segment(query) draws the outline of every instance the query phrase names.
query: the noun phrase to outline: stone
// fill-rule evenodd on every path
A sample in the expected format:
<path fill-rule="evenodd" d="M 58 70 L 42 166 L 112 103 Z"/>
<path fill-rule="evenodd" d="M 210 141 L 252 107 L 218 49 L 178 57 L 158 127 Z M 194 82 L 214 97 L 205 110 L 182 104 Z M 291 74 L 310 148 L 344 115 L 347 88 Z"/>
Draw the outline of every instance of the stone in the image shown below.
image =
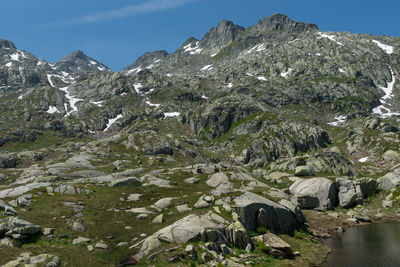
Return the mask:
<path fill-rule="evenodd" d="M 15 168 L 17 163 L 17 158 L 9 154 L 2 153 L 1 155 L 0 153 L 0 168 Z"/>
<path fill-rule="evenodd" d="M 298 180 L 290 186 L 289 191 L 293 195 L 292 202 L 296 204 L 303 209 L 315 209 L 324 211 L 329 209 L 333 209 L 337 204 L 337 190 L 335 184 L 331 181 L 325 178 L 321 177 L 317 177 L 315 178 Z"/>
<path fill-rule="evenodd" d="M 148 238 L 146 238 L 141 248 L 141 251 L 146 254 L 153 250 L 161 245 L 161 241 L 170 243 L 174 243 L 181 244 L 197 240 L 200 238 L 202 230 L 207 228 L 216 229 L 222 230 L 226 222 L 223 218 L 216 214 L 210 212 L 200 215 L 196 214 L 192 214 L 185 217 L 166 227 L 161 229 Z"/>
<path fill-rule="evenodd" d="M 16 217 L 9 217 L 4 219 L 0 219 L 0 235 L 7 233 L 14 236 L 19 235 L 18 237 L 22 237 L 23 238 L 30 235 L 34 235 L 38 234 L 42 232 L 42 228 L 27 221 L 20 219 Z"/>
<path fill-rule="evenodd" d="M 362 202 L 357 193 L 355 183 L 354 185 L 353 181 L 345 178 L 338 178 L 336 179 L 337 189 L 338 193 L 339 205 L 344 208 L 349 208 L 353 207 L 359 203 Z"/>
<path fill-rule="evenodd" d="M 127 242 L 121 242 L 116 245 L 118 247 L 122 247 L 129 246 L 129 243 Z"/>
<path fill-rule="evenodd" d="M 140 213 L 142 214 L 138 214 L 136 217 L 137 220 L 143 220 L 148 218 L 149 216 L 149 214 L 145 213 Z"/>
<path fill-rule="evenodd" d="M 180 205 L 177 205 L 176 208 L 179 213 L 182 213 L 187 211 L 191 211 L 192 209 L 188 207 L 188 204 L 184 204 Z"/>
<path fill-rule="evenodd" d="M 10 238 L 6 237 L 2 239 L 0 239 L 0 246 L 13 247 L 14 247 L 14 246 Z"/>
<path fill-rule="evenodd" d="M 127 197 L 127 201 L 138 201 L 139 199 L 142 195 L 143 194 L 131 194 Z"/>
<path fill-rule="evenodd" d="M 391 172 L 383 176 L 377 180 L 379 188 L 383 190 L 389 190 L 399 186 L 400 182 L 400 174 L 399 174 L 395 172 Z"/>
<path fill-rule="evenodd" d="M 225 235 L 227 239 L 232 245 L 241 249 L 246 249 L 247 245 L 252 242 L 249 234 L 248 232 L 240 221 L 236 221 L 231 224 L 227 227 L 225 229 Z"/>
<path fill-rule="evenodd" d="M 118 187 L 135 186 L 141 186 L 142 184 L 140 180 L 135 177 L 126 177 L 128 178 L 123 178 L 117 179 L 113 181 L 108 185 L 111 187 Z"/>
<path fill-rule="evenodd" d="M 195 208 L 199 208 L 199 209 L 203 208 L 207 208 L 213 205 L 214 201 L 214 197 L 212 196 L 210 196 L 202 195 L 194 205 Z"/>
<path fill-rule="evenodd" d="M 366 177 L 365 177 L 355 180 L 356 188 L 358 194 L 360 198 L 366 199 L 366 198 L 374 193 L 378 190 L 378 182 L 374 179 Z"/>
<path fill-rule="evenodd" d="M 85 244 L 90 243 L 91 240 L 90 239 L 79 236 L 77 238 L 73 239 L 72 244 L 74 245 L 81 244 Z"/>
<path fill-rule="evenodd" d="M 86 227 L 85 223 L 81 220 L 80 219 L 75 221 L 74 221 L 72 225 L 72 229 L 75 231 L 84 232 L 86 228 Z"/>
<path fill-rule="evenodd" d="M 387 161 L 399 161 L 400 159 L 400 154 L 398 152 L 391 150 L 387 150 L 383 155 L 382 157 Z"/>
<path fill-rule="evenodd" d="M 50 236 L 54 234 L 55 228 L 44 228 L 43 231 L 43 235 L 46 236 Z"/>
<path fill-rule="evenodd" d="M 159 200 L 150 207 L 160 212 L 170 207 L 171 205 L 171 201 L 175 198 L 169 197 L 167 198 L 163 198 Z"/>
<path fill-rule="evenodd" d="M 257 227 L 264 227 L 274 232 L 281 233 L 292 234 L 295 230 L 304 228 L 303 222 L 296 219 L 299 217 L 288 208 L 251 192 L 245 192 L 244 194 L 234 199 L 235 204 L 233 207 L 239 216 L 239 220 L 247 230 L 255 231 Z M 300 217 L 304 217 L 304 215 L 300 215 Z M 300 210 L 297 211 L 301 214 Z"/>
<path fill-rule="evenodd" d="M 87 248 L 89 252 L 93 251 L 94 249 L 93 245 L 88 245 Z"/>
<path fill-rule="evenodd" d="M 102 241 L 98 242 L 94 245 L 94 249 L 95 248 L 106 250 L 108 249 L 108 245 L 106 244 Z"/>
<path fill-rule="evenodd" d="M 272 233 L 266 233 L 266 234 L 258 236 L 252 238 L 252 241 L 256 244 L 263 242 L 267 248 L 270 248 L 270 254 L 275 257 L 282 257 L 286 258 L 292 255 L 291 248 L 291 246 L 276 235 Z"/>
<path fill-rule="evenodd" d="M 163 214 L 161 214 L 157 216 L 153 219 L 152 223 L 156 224 L 160 224 L 166 221 L 165 220 L 165 219 Z"/>
<path fill-rule="evenodd" d="M 308 166 L 297 166 L 295 169 L 295 175 L 298 176 L 312 176 L 314 175 L 314 171 L 312 167 Z"/>
<path fill-rule="evenodd" d="M 185 183 L 190 184 L 195 184 L 199 183 L 200 179 L 195 177 L 191 177 L 193 178 L 188 178 L 184 180 Z"/>

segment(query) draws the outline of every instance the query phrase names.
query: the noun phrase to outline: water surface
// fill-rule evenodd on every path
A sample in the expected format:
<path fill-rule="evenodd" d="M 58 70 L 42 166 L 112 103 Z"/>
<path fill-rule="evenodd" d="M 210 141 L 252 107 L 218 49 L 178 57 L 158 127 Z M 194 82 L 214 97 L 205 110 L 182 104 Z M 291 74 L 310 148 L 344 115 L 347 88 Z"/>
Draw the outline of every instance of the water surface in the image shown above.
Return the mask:
<path fill-rule="evenodd" d="M 328 245 L 332 250 L 324 267 L 396 267 L 400 267 L 400 224 L 371 224 L 371 225 L 349 228 L 342 234 L 340 234 L 336 237 L 324 241 L 324 244 Z"/>

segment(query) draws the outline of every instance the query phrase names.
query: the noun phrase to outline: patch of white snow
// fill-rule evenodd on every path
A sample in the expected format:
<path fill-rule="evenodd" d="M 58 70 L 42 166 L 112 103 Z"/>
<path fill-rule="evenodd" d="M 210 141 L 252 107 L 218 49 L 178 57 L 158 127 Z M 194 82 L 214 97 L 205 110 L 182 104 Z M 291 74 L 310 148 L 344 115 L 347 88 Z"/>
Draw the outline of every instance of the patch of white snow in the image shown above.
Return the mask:
<path fill-rule="evenodd" d="M 116 115 L 118 116 L 112 119 L 109 119 L 106 127 L 103 131 L 104 132 L 105 132 L 118 120 L 122 118 L 123 118 L 122 114 L 118 114 L 120 115 Z"/>
<path fill-rule="evenodd" d="M 372 40 L 372 42 L 373 42 L 377 45 L 384 51 L 388 54 L 392 54 L 394 50 L 394 48 L 392 46 L 386 45 L 376 40 Z"/>
<path fill-rule="evenodd" d="M 59 113 L 61 112 L 54 106 L 51 106 L 51 104 L 46 112 L 50 114 Z"/>
<path fill-rule="evenodd" d="M 211 65 L 207 65 L 202 68 L 201 71 L 208 71 L 212 69 L 213 68 L 212 65 L 211 63 Z"/>
<path fill-rule="evenodd" d="M 164 117 L 166 118 L 169 117 L 177 117 L 181 114 L 178 112 L 168 112 L 164 113 Z"/>
<path fill-rule="evenodd" d="M 317 37 L 318 39 L 322 38 L 326 38 L 338 44 L 339 45 L 344 46 L 343 44 L 337 41 L 336 40 L 336 36 L 332 35 L 329 35 L 325 33 L 319 32 L 318 31 L 318 35 L 321 37 Z"/>
<path fill-rule="evenodd" d="M 284 78 L 292 72 L 292 68 L 290 68 L 285 72 L 280 73 L 280 76 Z"/>
<path fill-rule="evenodd" d="M 362 163 L 366 162 L 368 159 L 368 157 L 362 157 L 364 158 L 360 158 L 358 161 Z"/>

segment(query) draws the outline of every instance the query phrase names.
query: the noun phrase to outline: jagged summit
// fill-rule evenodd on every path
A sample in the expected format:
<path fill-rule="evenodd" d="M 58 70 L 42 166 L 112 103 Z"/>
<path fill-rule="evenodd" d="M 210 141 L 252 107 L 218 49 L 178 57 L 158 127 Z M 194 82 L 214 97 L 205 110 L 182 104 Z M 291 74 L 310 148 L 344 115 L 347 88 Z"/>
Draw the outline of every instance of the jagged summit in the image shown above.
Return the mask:
<path fill-rule="evenodd" d="M 87 56 L 83 51 L 77 50 L 66 56 L 57 62 L 56 62 L 54 66 L 57 71 L 63 71 L 68 73 L 85 72 L 107 72 L 111 70 L 104 65 L 93 59 Z"/>
<path fill-rule="evenodd" d="M 5 48 L 16 49 L 16 47 L 13 42 L 12 42 L 8 40 L 0 39 L 0 48 Z"/>
<path fill-rule="evenodd" d="M 259 21 L 255 26 L 255 27 L 260 28 L 267 31 L 271 30 L 275 31 L 280 30 L 289 29 L 293 31 L 316 30 L 318 30 L 318 29 L 317 25 L 313 24 L 306 23 L 293 20 L 284 14 L 276 13 L 272 15 L 264 18 Z"/>
<path fill-rule="evenodd" d="M 160 64 L 161 60 L 165 58 L 169 55 L 167 51 L 165 50 L 161 50 L 159 51 L 147 52 L 145 53 L 141 56 L 132 64 L 123 70 L 123 72 L 127 74 L 136 73 L 142 70 L 147 69 L 151 69 L 155 67 Z"/>

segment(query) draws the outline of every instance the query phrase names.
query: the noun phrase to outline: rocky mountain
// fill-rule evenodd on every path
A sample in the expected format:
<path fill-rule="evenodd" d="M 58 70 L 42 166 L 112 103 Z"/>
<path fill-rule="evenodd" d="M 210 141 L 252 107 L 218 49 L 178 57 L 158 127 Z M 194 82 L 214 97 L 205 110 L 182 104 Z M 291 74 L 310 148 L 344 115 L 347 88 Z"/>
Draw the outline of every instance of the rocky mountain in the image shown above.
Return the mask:
<path fill-rule="evenodd" d="M 274 14 L 245 29 L 225 19 L 199 39 L 190 37 L 174 52 L 159 51 L 147 52 L 121 72 L 112 72 L 104 65 L 78 51 L 54 63 L 48 63 L 25 51 L 18 50 L 11 41 L 0 40 L 0 247 L 0 265 L 9 262 L 79 266 L 95 266 L 147 264 L 226 265 L 230 266 L 265 265 L 313 266 L 321 264 L 328 250 L 317 240 L 347 226 L 370 221 L 397 221 L 399 217 L 400 109 L 399 100 L 400 38 L 341 32 L 323 32 L 314 24 L 297 22 L 282 14 Z"/>

